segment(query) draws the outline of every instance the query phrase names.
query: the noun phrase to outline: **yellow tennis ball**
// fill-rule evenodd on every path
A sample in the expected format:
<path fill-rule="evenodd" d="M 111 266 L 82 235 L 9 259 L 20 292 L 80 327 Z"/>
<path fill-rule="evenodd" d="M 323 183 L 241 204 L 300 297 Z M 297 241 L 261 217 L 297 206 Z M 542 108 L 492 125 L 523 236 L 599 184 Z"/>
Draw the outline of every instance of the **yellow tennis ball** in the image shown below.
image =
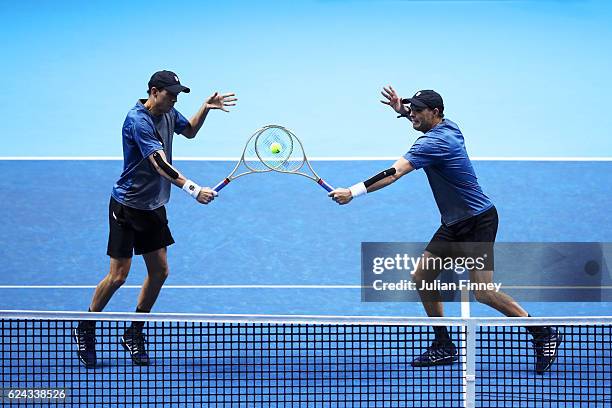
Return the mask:
<path fill-rule="evenodd" d="M 273 154 L 277 154 L 281 152 L 281 145 L 278 143 L 276 142 L 271 144 L 270 149 Z"/>

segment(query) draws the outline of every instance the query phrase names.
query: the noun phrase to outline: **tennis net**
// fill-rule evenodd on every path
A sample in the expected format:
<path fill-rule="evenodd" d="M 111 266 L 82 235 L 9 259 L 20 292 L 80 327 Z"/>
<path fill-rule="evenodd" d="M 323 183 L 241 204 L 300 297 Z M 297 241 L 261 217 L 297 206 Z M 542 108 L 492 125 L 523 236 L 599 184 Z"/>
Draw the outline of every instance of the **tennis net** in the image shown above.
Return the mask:
<path fill-rule="evenodd" d="M 443 407 L 462 406 L 465 392 L 465 374 L 463 364 L 424 370 L 411 367 L 412 359 L 427 348 L 433 339 L 429 319 L 414 323 L 407 319 L 345 318 L 285 316 L 198 316 L 158 314 L 3 313 L 0 325 L 3 404 L 9 406 L 23 404 L 47 406 L 126 406 L 235 407 L 239 406 L 352 407 L 394 406 Z M 96 318 L 97 363 L 94 368 L 85 368 L 78 359 L 72 333 L 79 320 Z M 135 366 L 119 339 L 135 320 L 143 320 L 150 362 L 148 366 Z M 445 322 L 463 357 L 465 328 L 452 319 Z"/>
<path fill-rule="evenodd" d="M 482 320 L 475 331 L 476 350 L 475 354 L 476 370 L 475 405 L 481 407 L 612 407 L 612 318 L 589 317 L 587 318 L 541 318 L 520 322 L 506 318 Z M 551 325 L 557 328 L 562 335 L 562 341 L 557 352 L 558 356 L 551 368 L 543 375 L 533 374 L 534 352 L 530 340 L 521 324 L 535 325 L 536 321 L 543 325 Z"/>
<path fill-rule="evenodd" d="M 1 406 L 85 406 L 338 407 L 547 407 L 570 406 L 608 407 L 612 405 L 612 318 L 582 318 L 578 319 L 540 318 L 536 319 L 424 318 L 230 315 L 141 314 L 49 312 L 0 312 Z M 525 325 L 552 325 L 564 335 L 558 357 L 549 371 L 540 376 L 534 371 L 535 355 Z M 446 325 L 458 351 L 458 361 L 450 366 L 413 367 L 411 361 L 426 350 L 434 338 L 432 325 Z M 77 358 L 72 329 L 83 319 L 96 320 L 97 365 L 87 369 Z M 145 366 L 135 365 L 120 343 L 121 337 L 134 321 L 143 321 L 150 362 Z"/>

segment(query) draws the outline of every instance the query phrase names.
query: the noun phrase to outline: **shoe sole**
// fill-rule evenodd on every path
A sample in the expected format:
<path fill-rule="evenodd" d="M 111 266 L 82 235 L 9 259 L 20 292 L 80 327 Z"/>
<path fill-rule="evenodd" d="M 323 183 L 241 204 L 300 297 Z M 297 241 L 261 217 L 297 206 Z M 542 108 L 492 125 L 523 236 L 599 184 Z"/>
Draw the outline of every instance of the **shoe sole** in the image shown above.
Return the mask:
<path fill-rule="evenodd" d="M 417 362 L 419 363 L 412 362 L 411 365 L 413 367 L 429 367 L 445 365 L 452 365 L 458 361 L 458 357 L 454 357 L 451 359 L 444 359 L 439 361 L 433 362 Z"/>

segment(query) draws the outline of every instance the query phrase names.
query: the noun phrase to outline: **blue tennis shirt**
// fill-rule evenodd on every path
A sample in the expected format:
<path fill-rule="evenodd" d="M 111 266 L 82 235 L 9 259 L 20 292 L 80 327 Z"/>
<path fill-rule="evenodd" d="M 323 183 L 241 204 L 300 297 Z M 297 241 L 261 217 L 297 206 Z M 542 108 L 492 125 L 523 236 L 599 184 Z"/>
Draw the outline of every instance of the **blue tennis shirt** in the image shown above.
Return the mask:
<path fill-rule="evenodd" d="M 403 157 L 416 169 L 423 168 L 426 174 L 436 202 L 441 214 L 442 223 L 448 226 L 484 212 L 493 207 L 493 203 L 484 193 L 478 183 L 476 175 L 466 149 L 463 136 L 457 124 L 445 118 L 442 122 L 417 139 L 411 148 Z"/>
<path fill-rule="evenodd" d="M 122 174 L 114 186 L 112 192 L 112 197 L 120 203 L 133 208 L 145 210 L 151 210 L 161 207 L 169 201 L 171 185 L 170 181 L 159 175 L 147 158 L 157 150 L 163 150 L 169 163 L 172 163 L 172 148 L 173 134 L 182 132 L 190 122 L 174 108 L 168 113 L 154 116 L 145 108 L 142 101 L 138 101 L 136 105 L 129 111 L 123 124 L 122 133 L 124 162 Z"/>

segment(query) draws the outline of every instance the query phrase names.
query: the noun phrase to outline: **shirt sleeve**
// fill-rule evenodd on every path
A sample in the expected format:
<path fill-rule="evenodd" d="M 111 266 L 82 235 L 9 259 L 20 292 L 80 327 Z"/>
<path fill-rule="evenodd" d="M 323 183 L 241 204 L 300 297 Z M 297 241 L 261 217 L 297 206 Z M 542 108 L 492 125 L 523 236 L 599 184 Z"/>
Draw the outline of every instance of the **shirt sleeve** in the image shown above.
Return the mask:
<path fill-rule="evenodd" d="M 418 169 L 436 164 L 444 158 L 449 148 L 440 139 L 425 136 L 418 139 L 404 156 L 405 159 L 409 161 L 414 169 Z"/>
<path fill-rule="evenodd" d="M 156 135 L 156 131 L 152 124 L 144 120 L 140 120 L 133 124 L 133 136 L 135 144 L 137 145 L 143 157 L 149 157 L 154 151 L 163 150 L 163 145 Z"/>
<path fill-rule="evenodd" d="M 177 134 L 181 134 L 189 124 L 189 122 L 180 112 L 173 108 L 175 113 L 175 121 L 174 132 Z"/>

